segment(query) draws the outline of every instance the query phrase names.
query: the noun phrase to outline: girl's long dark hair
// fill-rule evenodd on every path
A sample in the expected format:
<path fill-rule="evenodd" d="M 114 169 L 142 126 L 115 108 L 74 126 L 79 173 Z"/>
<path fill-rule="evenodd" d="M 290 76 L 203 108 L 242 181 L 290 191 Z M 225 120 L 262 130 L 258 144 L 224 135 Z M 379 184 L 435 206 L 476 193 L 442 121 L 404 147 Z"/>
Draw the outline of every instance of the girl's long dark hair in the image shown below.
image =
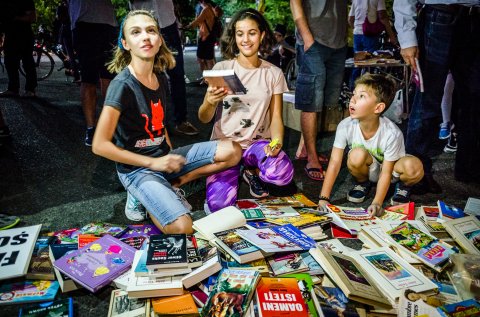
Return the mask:
<path fill-rule="evenodd" d="M 154 72 L 158 73 L 166 70 L 175 67 L 175 61 L 174 57 L 172 53 L 167 46 L 161 34 L 159 34 L 162 42 L 159 51 L 155 56 L 154 63 Z M 107 65 L 108 70 L 113 73 L 118 73 L 130 64 L 131 60 L 131 55 L 130 51 L 125 50 L 122 45 L 118 45 L 114 50 L 114 56 L 111 62 L 110 61 Z M 153 13 L 145 10 L 133 10 L 128 13 L 122 23 L 120 30 L 121 34 L 119 35 L 119 39 L 125 39 L 124 26 L 130 17 L 137 15 L 144 15 L 149 17 L 154 20 L 159 33 L 160 29 L 158 22 Z"/>
<path fill-rule="evenodd" d="M 254 9 L 249 8 L 238 11 L 225 28 L 221 38 L 221 52 L 224 59 L 233 59 L 240 53 L 236 43 L 235 32 L 236 23 L 241 20 L 250 19 L 256 22 L 260 31 L 261 32 L 265 32 L 265 34 L 259 48 L 261 55 L 269 54 L 275 42 L 273 33 L 268 23 L 262 14 Z"/>

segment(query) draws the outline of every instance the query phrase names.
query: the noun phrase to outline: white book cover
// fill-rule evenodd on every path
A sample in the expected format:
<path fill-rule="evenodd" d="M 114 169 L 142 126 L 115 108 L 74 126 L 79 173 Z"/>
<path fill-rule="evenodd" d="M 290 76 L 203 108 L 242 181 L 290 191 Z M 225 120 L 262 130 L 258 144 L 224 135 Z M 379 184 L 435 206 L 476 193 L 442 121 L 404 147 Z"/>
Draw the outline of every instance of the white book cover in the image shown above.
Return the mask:
<path fill-rule="evenodd" d="M 443 225 L 447 231 L 462 248 L 466 253 L 473 254 L 480 254 L 480 221 L 474 216 L 470 216 L 447 221 Z"/>
<path fill-rule="evenodd" d="M 246 225 L 246 219 L 242 212 L 237 208 L 233 206 L 229 206 L 198 220 L 193 222 L 193 229 L 200 233 L 201 236 L 207 240 L 211 240 L 215 238 L 213 233 L 235 228 Z"/>
<path fill-rule="evenodd" d="M 205 262 L 199 267 L 195 269 L 190 273 L 184 276 L 181 280 L 185 288 L 189 288 L 221 270 L 222 266 L 220 260 L 218 256 L 215 256 Z"/>
<path fill-rule="evenodd" d="M 299 251 L 303 249 L 300 246 L 284 238 L 280 235 L 269 228 L 263 229 L 237 230 L 237 234 L 255 246 L 267 253 L 284 252 Z"/>
<path fill-rule="evenodd" d="M 0 231 L 0 280 L 9 279 L 26 275 L 30 262 L 35 244 L 41 228 L 41 225 L 37 225 L 33 226 L 14 228 Z"/>
<path fill-rule="evenodd" d="M 135 276 L 135 271 L 131 269 L 131 272 L 126 290 L 129 298 L 144 298 L 160 296 L 171 296 L 183 294 L 183 285 L 181 280 L 181 276 L 151 278 L 147 277 L 139 277 Z M 136 267 L 141 256 L 140 252 L 136 251 L 132 267 Z"/>
<path fill-rule="evenodd" d="M 469 197 L 466 204 L 464 208 L 464 212 L 469 214 L 472 215 L 480 215 L 480 198 Z"/>
<path fill-rule="evenodd" d="M 217 70 L 213 69 L 211 70 L 204 70 L 202 75 L 207 82 L 208 82 L 209 86 L 220 88 L 221 87 L 227 88 L 229 94 L 238 95 L 243 95 L 247 93 L 247 90 L 238 77 L 235 73 L 233 69 L 229 69 Z"/>
<path fill-rule="evenodd" d="M 375 248 L 370 250 L 355 252 L 351 255 L 363 269 L 365 269 L 373 279 L 377 285 L 390 300 L 393 305 L 406 289 L 410 289 L 416 292 L 423 292 L 432 291 L 437 289 L 437 285 L 431 281 L 412 266 L 391 250 L 387 248 Z"/>

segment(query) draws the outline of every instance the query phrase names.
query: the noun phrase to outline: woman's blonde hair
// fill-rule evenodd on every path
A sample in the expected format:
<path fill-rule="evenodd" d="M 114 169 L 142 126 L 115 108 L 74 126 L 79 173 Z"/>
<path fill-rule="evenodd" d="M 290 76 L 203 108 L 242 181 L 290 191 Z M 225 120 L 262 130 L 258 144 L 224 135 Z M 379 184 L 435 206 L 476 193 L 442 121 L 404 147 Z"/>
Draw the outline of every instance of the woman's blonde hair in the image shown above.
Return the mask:
<path fill-rule="evenodd" d="M 121 40 L 125 40 L 124 27 L 129 18 L 138 15 L 145 15 L 151 18 L 155 23 L 159 32 L 160 32 L 160 27 L 157 20 L 152 12 L 144 10 L 133 10 L 128 13 L 121 24 L 117 46 L 114 50 L 114 55 L 112 61 L 107 64 L 108 70 L 113 73 L 118 73 L 130 64 L 131 60 L 131 53 L 123 47 Z M 154 72 L 158 73 L 175 67 L 175 59 L 172 53 L 167 46 L 161 34 L 159 33 L 162 42 L 159 50 L 155 56 L 154 63 Z"/>

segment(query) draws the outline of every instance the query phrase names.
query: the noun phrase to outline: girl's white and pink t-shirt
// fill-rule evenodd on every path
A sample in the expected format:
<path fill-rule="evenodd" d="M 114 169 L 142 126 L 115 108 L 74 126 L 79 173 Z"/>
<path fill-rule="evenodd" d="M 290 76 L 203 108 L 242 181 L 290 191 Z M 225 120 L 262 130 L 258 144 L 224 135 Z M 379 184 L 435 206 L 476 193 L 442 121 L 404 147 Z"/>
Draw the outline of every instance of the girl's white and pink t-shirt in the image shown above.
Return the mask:
<path fill-rule="evenodd" d="M 243 149 L 256 140 L 270 138 L 270 126 L 271 120 L 270 103 L 274 95 L 283 93 L 289 90 L 283 73 L 281 69 L 263 60 L 258 68 L 248 69 L 243 67 L 234 59 L 217 63 L 213 68 L 220 70 L 233 68 L 236 74 L 247 90 L 247 94 L 243 95 L 227 95 L 217 107 L 214 125 L 211 138 L 213 140 L 228 138 L 239 143 Z"/>

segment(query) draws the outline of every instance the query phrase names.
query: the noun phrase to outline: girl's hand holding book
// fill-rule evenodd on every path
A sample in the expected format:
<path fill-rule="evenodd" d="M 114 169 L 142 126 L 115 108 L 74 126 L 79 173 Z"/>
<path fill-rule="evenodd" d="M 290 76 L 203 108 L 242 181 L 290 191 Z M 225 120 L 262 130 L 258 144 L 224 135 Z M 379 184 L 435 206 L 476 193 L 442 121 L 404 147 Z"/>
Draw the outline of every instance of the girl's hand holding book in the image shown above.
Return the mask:
<path fill-rule="evenodd" d="M 223 100 L 223 99 L 228 93 L 228 89 L 224 87 L 213 87 L 209 86 L 207 89 L 207 94 L 206 98 L 207 102 L 213 106 L 216 106 L 219 102 Z"/>
<path fill-rule="evenodd" d="M 175 154 L 167 154 L 167 155 L 155 158 L 153 158 L 149 167 L 152 170 L 164 172 L 171 173 L 179 172 L 186 162 L 185 158 L 183 156 Z"/>

